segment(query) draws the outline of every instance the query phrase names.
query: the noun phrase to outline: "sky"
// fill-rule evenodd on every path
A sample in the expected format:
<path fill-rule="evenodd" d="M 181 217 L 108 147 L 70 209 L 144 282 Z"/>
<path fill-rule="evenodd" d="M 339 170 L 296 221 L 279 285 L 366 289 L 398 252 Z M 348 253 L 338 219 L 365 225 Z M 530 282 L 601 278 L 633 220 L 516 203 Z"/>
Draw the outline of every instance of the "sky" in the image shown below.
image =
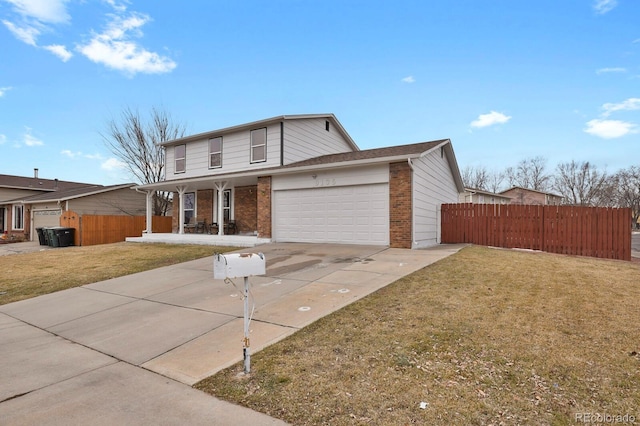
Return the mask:
<path fill-rule="evenodd" d="M 103 143 L 108 121 L 117 120 L 126 107 L 145 115 L 153 108 L 162 108 L 194 134 L 286 114 L 334 113 L 361 150 L 447 138 L 451 139 L 459 166 L 483 167 L 498 172 L 525 159 L 543 155 L 551 172 L 560 162 L 588 161 L 610 174 L 640 162 L 640 0 L 418 0 L 370 1 L 356 0 L 195 0 L 180 2 L 149 0 L 0 0 L 0 174 L 31 176 L 37 167 L 40 177 L 108 185 L 135 181 Z"/>

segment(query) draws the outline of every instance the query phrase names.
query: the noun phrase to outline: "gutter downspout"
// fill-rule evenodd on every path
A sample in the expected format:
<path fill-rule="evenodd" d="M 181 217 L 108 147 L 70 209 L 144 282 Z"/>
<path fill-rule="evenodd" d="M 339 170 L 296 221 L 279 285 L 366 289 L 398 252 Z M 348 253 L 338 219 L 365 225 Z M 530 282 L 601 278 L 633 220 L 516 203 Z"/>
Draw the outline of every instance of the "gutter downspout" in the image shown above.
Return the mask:
<path fill-rule="evenodd" d="M 410 157 L 406 158 L 411 171 L 411 184 L 412 212 L 411 210 L 412 216 L 412 249 L 417 246 L 417 242 L 415 239 L 416 232 L 415 223 L 415 212 L 413 186 L 414 177 L 413 175 L 415 170 L 412 161 Z"/>

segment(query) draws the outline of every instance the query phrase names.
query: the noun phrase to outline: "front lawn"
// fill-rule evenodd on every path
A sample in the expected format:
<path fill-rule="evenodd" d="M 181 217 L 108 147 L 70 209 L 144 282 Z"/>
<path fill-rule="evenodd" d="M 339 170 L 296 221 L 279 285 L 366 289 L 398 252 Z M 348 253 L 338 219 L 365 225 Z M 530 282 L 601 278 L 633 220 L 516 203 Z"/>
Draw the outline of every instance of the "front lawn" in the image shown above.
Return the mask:
<path fill-rule="evenodd" d="M 587 415 L 631 416 L 640 421 L 640 266 L 636 263 L 476 247 L 469 247 L 450 257 L 402 279 L 361 300 L 305 328 L 286 339 L 252 356 L 252 374 L 243 376 L 241 363 L 195 385 L 199 389 L 297 425 L 434 425 L 547 424 L 570 425 Z"/>

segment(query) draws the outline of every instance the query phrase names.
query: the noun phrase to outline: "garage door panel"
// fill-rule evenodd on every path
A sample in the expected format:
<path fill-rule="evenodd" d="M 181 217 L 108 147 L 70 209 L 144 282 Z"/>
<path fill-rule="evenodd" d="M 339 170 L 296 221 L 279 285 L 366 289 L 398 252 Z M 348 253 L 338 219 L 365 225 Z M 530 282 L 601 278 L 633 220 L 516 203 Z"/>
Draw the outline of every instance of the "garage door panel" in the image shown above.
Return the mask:
<path fill-rule="evenodd" d="M 60 226 L 60 222 L 61 210 L 33 210 L 33 225 L 34 229 L 44 227 L 53 227 Z"/>
<path fill-rule="evenodd" d="M 388 184 L 373 184 L 348 187 L 337 187 L 287 190 L 275 191 L 274 196 L 275 227 L 274 236 L 277 241 L 322 242 L 338 242 L 343 243 L 387 245 L 389 241 L 389 225 Z"/>

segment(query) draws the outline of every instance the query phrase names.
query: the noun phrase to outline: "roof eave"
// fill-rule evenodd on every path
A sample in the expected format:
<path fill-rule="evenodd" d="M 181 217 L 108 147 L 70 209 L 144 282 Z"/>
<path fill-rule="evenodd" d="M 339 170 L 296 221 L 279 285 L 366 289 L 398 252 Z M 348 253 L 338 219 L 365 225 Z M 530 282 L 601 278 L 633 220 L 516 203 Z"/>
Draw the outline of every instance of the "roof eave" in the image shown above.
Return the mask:
<path fill-rule="evenodd" d="M 105 188 L 85 193 L 78 194 L 66 196 L 58 198 L 53 198 L 45 200 L 27 200 L 29 199 L 22 200 L 22 204 L 41 204 L 55 202 L 59 203 L 71 200 L 85 197 L 109 192 L 117 190 L 131 188 L 136 185 L 132 183 L 131 183 Z"/>
<path fill-rule="evenodd" d="M 405 161 L 409 158 L 419 158 L 420 152 L 415 154 L 390 156 L 328 163 L 290 167 L 278 167 L 270 169 L 263 169 L 241 173 L 214 175 L 172 180 L 148 184 L 140 185 L 133 187 L 143 190 L 156 190 L 169 185 L 176 186 L 187 184 L 191 182 L 201 182 L 209 180 L 218 180 L 222 181 L 235 178 L 290 174 L 332 168 L 338 168 L 355 167 L 378 164 L 393 163 L 391 162 Z"/>
<path fill-rule="evenodd" d="M 187 143 L 199 140 L 206 139 L 238 131 L 250 129 L 289 120 L 323 118 L 330 119 L 337 128 L 339 132 L 345 139 L 354 151 L 359 151 L 360 149 L 333 113 L 325 113 L 323 114 L 310 114 L 288 115 L 282 115 L 252 122 L 200 133 L 161 143 L 160 146 L 166 147 L 184 143 Z"/>

